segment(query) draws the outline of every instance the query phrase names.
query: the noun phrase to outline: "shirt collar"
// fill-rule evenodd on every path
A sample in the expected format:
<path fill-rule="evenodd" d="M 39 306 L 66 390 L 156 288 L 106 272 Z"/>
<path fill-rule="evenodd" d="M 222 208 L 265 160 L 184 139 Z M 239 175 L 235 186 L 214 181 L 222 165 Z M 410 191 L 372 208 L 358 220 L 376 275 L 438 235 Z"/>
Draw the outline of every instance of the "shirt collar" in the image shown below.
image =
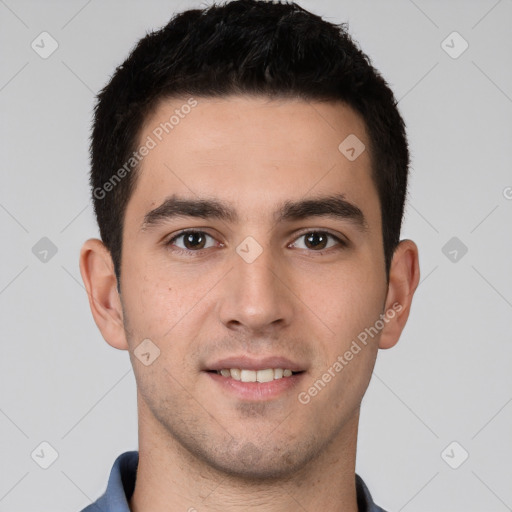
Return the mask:
<path fill-rule="evenodd" d="M 80 512 L 130 512 L 129 503 L 134 491 L 138 464 L 138 451 L 129 451 L 123 453 L 117 457 L 111 470 L 106 491 L 100 498 L 84 509 Z"/>
<path fill-rule="evenodd" d="M 129 502 L 134 492 L 139 455 L 138 451 L 127 451 L 118 456 L 112 467 L 106 491 L 99 499 L 80 512 L 130 512 Z M 357 500 L 359 512 L 386 512 L 374 503 L 369 490 L 360 476 L 355 474 L 356 482 Z"/>

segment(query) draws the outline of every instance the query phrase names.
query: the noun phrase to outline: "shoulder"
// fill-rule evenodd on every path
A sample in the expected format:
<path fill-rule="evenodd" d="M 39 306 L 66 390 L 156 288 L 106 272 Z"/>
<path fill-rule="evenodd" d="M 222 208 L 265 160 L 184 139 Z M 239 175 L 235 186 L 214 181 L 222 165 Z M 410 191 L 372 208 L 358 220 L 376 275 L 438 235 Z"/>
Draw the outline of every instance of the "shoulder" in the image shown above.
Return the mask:
<path fill-rule="evenodd" d="M 374 503 L 373 499 L 370 492 L 368 488 L 361 477 L 357 474 L 355 475 L 356 481 L 356 486 L 358 509 L 359 512 L 386 512 L 386 511 Z"/>
<path fill-rule="evenodd" d="M 80 512 L 104 512 L 107 510 L 110 512 L 130 512 L 128 504 L 134 490 L 139 456 L 138 451 L 127 451 L 117 457 L 112 467 L 105 492 L 96 500 Z"/>

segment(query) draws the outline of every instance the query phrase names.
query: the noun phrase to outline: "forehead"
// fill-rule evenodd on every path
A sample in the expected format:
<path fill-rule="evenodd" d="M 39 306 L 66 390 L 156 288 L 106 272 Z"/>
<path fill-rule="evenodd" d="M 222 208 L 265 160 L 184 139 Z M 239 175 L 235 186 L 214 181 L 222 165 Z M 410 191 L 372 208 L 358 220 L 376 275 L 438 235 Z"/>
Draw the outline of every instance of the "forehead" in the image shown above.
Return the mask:
<path fill-rule="evenodd" d="M 220 98 L 185 97 L 162 100 L 147 118 L 140 134 L 138 147 L 146 146 L 150 148 L 140 162 L 136 186 L 129 203 L 134 203 L 141 214 L 164 201 L 169 195 L 177 193 L 181 196 L 219 198 L 248 210 L 258 208 L 262 211 L 274 204 L 311 195 L 341 193 L 356 201 L 378 200 L 371 176 L 371 164 L 369 151 L 363 149 L 356 159 L 347 158 L 345 140 L 359 153 L 363 147 L 369 148 L 369 142 L 363 119 L 351 108 L 340 102 L 312 102 L 294 99 L 272 100 L 266 97 L 231 96 Z"/>
<path fill-rule="evenodd" d="M 205 156 L 210 152 L 217 158 L 219 149 L 242 144 L 246 148 L 260 148 L 263 142 L 274 158 L 281 158 L 287 161 L 298 160 L 308 157 L 314 160 L 319 158 L 318 151 L 323 150 L 332 153 L 347 136 L 352 134 L 363 140 L 368 138 L 362 117 L 347 105 L 341 102 L 323 102 L 294 99 L 272 99 L 262 96 L 229 96 L 218 98 L 187 97 L 161 100 L 147 117 L 141 132 L 140 142 L 144 142 L 145 136 L 151 136 L 159 146 L 172 144 L 173 140 L 179 139 L 181 148 L 173 148 L 189 152 L 191 144 Z M 296 142 L 301 144 L 291 148 L 284 143 Z"/>

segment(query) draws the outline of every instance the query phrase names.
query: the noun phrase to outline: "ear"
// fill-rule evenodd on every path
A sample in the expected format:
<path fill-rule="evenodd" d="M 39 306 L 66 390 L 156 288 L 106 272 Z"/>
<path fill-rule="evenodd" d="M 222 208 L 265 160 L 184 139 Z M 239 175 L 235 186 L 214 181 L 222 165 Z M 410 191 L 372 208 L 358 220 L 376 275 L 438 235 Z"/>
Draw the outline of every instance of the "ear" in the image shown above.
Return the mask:
<path fill-rule="evenodd" d="M 88 296 L 90 308 L 96 324 L 105 340 L 113 347 L 122 350 L 128 350 L 124 327 L 121 301 L 117 288 L 117 281 L 113 263 L 110 252 L 99 239 L 89 239 L 83 244 L 80 254 L 80 271 Z"/>
<path fill-rule="evenodd" d="M 393 347 L 397 343 L 408 318 L 413 297 L 418 285 L 420 276 L 418 249 L 415 243 L 410 240 L 402 240 L 398 245 L 394 252 L 391 264 L 389 278 L 388 290 L 386 298 L 385 313 L 387 320 L 382 330 L 379 344 L 379 348 L 386 349 Z"/>

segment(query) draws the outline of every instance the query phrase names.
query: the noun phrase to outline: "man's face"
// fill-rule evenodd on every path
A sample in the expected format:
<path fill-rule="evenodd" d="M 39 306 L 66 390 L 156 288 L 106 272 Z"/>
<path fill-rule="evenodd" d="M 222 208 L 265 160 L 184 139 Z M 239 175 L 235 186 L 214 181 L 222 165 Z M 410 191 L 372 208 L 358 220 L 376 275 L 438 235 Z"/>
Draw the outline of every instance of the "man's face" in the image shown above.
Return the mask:
<path fill-rule="evenodd" d="M 370 175 L 370 154 L 364 150 L 353 162 L 337 148 L 352 133 L 369 148 L 369 142 L 362 119 L 354 111 L 341 104 L 239 97 L 216 99 L 197 98 L 197 107 L 181 109 L 187 100 L 169 100 L 160 104 L 145 124 L 139 143 L 146 143 L 149 136 L 156 144 L 143 160 L 140 175 L 126 209 L 122 253 L 121 296 L 127 340 L 138 387 L 141 419 L 162 443 L 178 444 L 191 454 L 218 469 L 241 475 L 262 477 L 290 473 L 299 469 L 333 443 L 356 433 L 358 410 L 374 365 L 379 335 L 375 336 L 338 371 L 332 369 L 362 331 L 374 325 L 383 312 L 387 292 L 378 194 Z M 174 195 L 174 199 L 214 201 L 232 210 L 232 217 L 208 216 L 213 210 L 203 209 L 202 217 L 190 215 L 167 216 L 172 208 L 148 215 Z M 313 208 L 300 217 L 292 207 L 283 218 L 277 219 L 286 204 L 338 196 L 359 209 L 336 206 L 339 215 L 313 215 Z M 132 353 L 145 338 L 160 349 L 160 355 L 147 367 Z M 170 119 L 176 109 L 185 113 L 167 134 L 156 128 Z M 315 393 L 307 392 L 330 368 L 331 379 Z M 278 378 L 286 368 L 295 371 L 291 377 Z M 242 382 L 255 377 L 267 382 Z M 178 236 L 185 229 L 196 233 Z M 275 370 L 255 374 L 255 370 Z"/>

